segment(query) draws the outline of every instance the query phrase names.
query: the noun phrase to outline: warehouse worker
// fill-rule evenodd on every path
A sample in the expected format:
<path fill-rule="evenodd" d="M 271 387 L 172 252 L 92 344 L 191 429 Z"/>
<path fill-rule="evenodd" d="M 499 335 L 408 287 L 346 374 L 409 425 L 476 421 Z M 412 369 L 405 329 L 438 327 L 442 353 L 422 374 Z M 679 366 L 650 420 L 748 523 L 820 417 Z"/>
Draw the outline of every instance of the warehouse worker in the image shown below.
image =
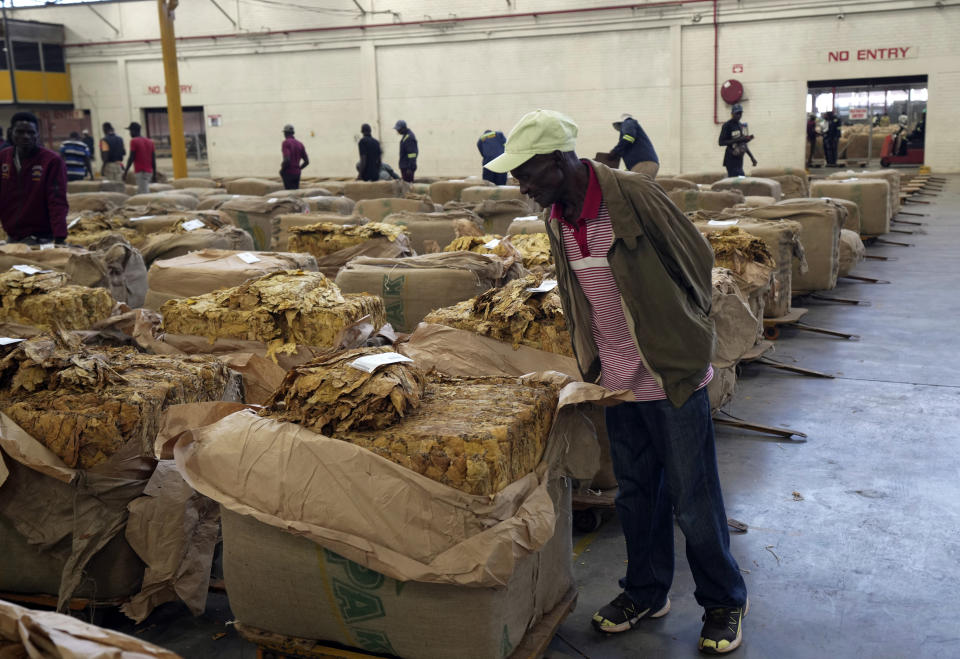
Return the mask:
<path fill-rule="evenodd" d="M 815 151 L 817 138 L 818 136 L 816 115 L 813 113 L 809 113 L 806 127 L 807 149 L 806 167 L 809 168 L 812 166 L 812 162 Z"/>
<path fill-rule="evenodd" d="M 0 151 L 0 220 L 10 242 L 21 242 L 33 244 L 54 242 L 63 243 L 67 235 L 66 215 L 68 211 L 66 166 L 59 154 L 38 145 L 39 120 L 30 112 L 16 112 L 11 119 L 12 135 L 14 147 Z"/>
<path fill-rule="evenodd" d="M 540 203 L 556 267 L 563 312 L 568 321 L 575 356 L 584 381 L 632 393 L 634 400 L 605 410 L 613 464 L 619 487 L 616 503 L 627 545 L 628 563 L 620 594 L 594 614 L 593 623 L 600 632 L 627 632 L 646 618 L 659 618 L 670 611 L 669 593 L 674 571 L 673 512 L 686 538 L 687 555 L 696 585 L 695 598 L 706 610 L 698 647 L 708 653 L 726 653 L 738 647 L 742 638 L 741 621 L 747 610 L 747 593 L 737 564 L 729 550 L 729 535 L 717 470 L 712 419 L 706 386 L 714 374 L 710 362 L 715 336 L 711 308 L 713 251 L 694 226 L 650 178 L 616 170 L 596 162 L 579 159 L 574 150 L 578 127 L 571 119 L 555 111 L 538 110 L 525 115 L 511 131 L 503 155 L 486 165 L 494 172 L 512 172 L 522 192 Z"/>
<path fill-rule="evenodd" d="M 506 173 L 498 173 L 492 172 L 485 167 L 487 163 L 499 156 L 504 152 L 504 146 L 507 139 L 501 131 L 485 130 L 477 142 L 477 147 L 482 157 L 482 163 L 484 166 L 482 172 L 483 179 L 491 182 L 497 185 L 506 185 L 507 179 Z"/>
<path fill-rule="evenodd" d="M 122 181 L 124 173 L 123 162 L 125 151 L 123 139 L 115 133 L 113 126 L 109 121 L 102 124 L 104 135 L 100 142 L 100 149 L 102 162 L 101 175 L 108 180 Z"/>
<path fill-rule="evenodd" d="M 380 177 L 380 173 L 382 157 L 382 150 L 379 141 L 371 136 L 372 129 L 369 124 L 364 123 L 361 127 L 362 136 L 358 143 L 358 147 L 360 159 L 358 167 L 358 179 L 365 181 L 377 181 Z"/>
<path fill-rule="evenodd" d="M 399 167 L 402 179 L 407 182 L 413 182 L 415 172 L 417 167 L 418 149 L 418 144 L 415 135 L 408 127 L 405 121 L 401 119 L 396 122 L 394 128 L 401 137 L 399 151 Z"/>
<path fill-rule="evenodd" d="M 649 138 L 636 119 L 629 114 L 623 114 L 620 121 L 613 122 L 613 128 L 619 132 L 619 139 L 617 145 L 609 152 L 611 156 L 623 158 L 626 168 L 632 171 L 645 174 L 651 178 L 656 178 L 659 168 L 659 159 Z"/>
<path fill-rule="evenodd" d="M 841 121 L 834 111 L 828 111 L 824 113 L 824 117 L 826 124 L 826 129 L 823 136 L 823 140 L 824 152 L 827 166 L 833 167 L 837 166 L 838 145 L 841 134 Z"/>
<path fill-rule="evenodd" d="M 731 119 L 723 124 L 718 145 L 726 147 L 724 156 L 723 165 L 726 169 L 729 177 L 744 176 L 743 163 L 743 156 L 748 153 L 752 161 L 753 166 L 757 166 L 757 161 L 749 150 L 748 143 L 754 139 L 753 135 L 748 134 L 746 124 L 741 123 L 743 108 L 741 104 L 735 104 L 731 109 Z"/>
<path fill-rule="evenodd" d="M 294 137 L 295 129 L 290 123 L 283 127 L 284 140 L 281 149 L 283 158 L 280 173 L 285 189 L 290 190 L 299 189 L 302 170 L 310 164 L 304 145 Z"/>
<path fill-rule="evenodd" d="M 127 128 L 131 136 L 130 144 L 131 150 L 123 174 L 124 180 L 132 165 L 134 169 L 138 194 L 144 194 L 149 193 L 150 182 L 157 182 L 157 174 L 155 145 L 153 140 L 141 136 L 141 125 L 137 122 L 131 122 Z"/>
<path fill-rule="evenodd" d="M 94 179 L 91 162 L 91 153 L 86 144 L 82 141 L 78 132 L 74 131 L 70 133 L 70 137 L 61 144 L 60 153 L 67 167 L 67 175 L 68 181 L 83 180 L 88 173 L 90 180 Z"/>
<path fill-rule="evenodd" d="M 94 146 L 95 142 L 93 137 L 90 134 L 89 130 L 83 128 L 81 135 L 81 140 L 87 147 L 91 155 L 92 160 L 95 156 L 95 151 Z"/>

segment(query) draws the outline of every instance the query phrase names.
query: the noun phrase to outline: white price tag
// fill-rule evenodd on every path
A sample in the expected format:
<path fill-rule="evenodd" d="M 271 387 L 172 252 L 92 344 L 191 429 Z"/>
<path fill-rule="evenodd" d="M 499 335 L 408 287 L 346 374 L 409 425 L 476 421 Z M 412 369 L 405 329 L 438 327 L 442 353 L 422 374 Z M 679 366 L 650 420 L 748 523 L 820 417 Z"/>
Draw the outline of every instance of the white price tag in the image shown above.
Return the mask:
<path fill-rule="evenodd" d="M 552 290 L 557 287 L 557 281 L 552 279 L 547 279 L 542 281 L 540 285 L 536 287 L 528 287 L 526 290 L 527 292 L 536 293 L 548 292 Z"/>
<path fill-rule="evenodd" d="M 151 219 L 157 216 L 150 215 L 148 216 L 141 216 L 130 218 L 130 221 L 134 222 L 135 221 L 141 221 Z"/>
<path fill-rule="evenodd" d="M 25 339 L 20 338 L 0 337 L 0 345 L 9 345 L 21 342 Z"/>
<path fill-rule="evenodd" d="M 707 225 L 714 226 L 729 226 L 736 225 L 739 221 L 737 218 L 732 220 L 709 220 Z"/>
<path fill-rule="evenodd" d="M 495 248 L 500 244 L 501 240 L 502 239 L 494 239 L 484 244 L 483 247 L 484 247 L 491 250 Z"/>
<path fill-rule="evenodd" d="M 246 263 L 251 264 L 255 263 L 260 261 L 260 259 L 251 253 L 247 252 L 237 254 L 236 256 Z"/>
<path fill-rule="evenodd" d="M 537 221 L 541 219 L 538 215 L 532 215 L 530 216 L 515 217 L 513 221 L 517 222 L 518 221 Z"/>
<path fill-rule="evenodd" d="M 17 270 L 23 273 L 28 275 L 32 275 L 45 272 L 50 272 L 50 270 L 43 270 L 30 265 L 22 264 L 14 265 L 13 264 L 12 269 Z"/>
<path fill-rule="evenodd" d="M 203 228 L 207 225 L 201 220 L 197 219 L 195 219 L 185 222 L 180 226 L 187 231 L 192 231 Z"/>
<path fill-rule="evenodd" d="M 41 250 L 45 250 L 54 249 L 56 245 L 53 243 L 44 243 L 39 246 L 40 251 Z"/>
<path fill-rule="evenodd" d="M 377 354 L 364 356 L 350 363 L 350 366 L 359 370 L 369 373 L 373 373 L 378 367 L 394 363 L 407 362 L 412 362 L 413 360 L 405 356 L 395 352 Z"/>

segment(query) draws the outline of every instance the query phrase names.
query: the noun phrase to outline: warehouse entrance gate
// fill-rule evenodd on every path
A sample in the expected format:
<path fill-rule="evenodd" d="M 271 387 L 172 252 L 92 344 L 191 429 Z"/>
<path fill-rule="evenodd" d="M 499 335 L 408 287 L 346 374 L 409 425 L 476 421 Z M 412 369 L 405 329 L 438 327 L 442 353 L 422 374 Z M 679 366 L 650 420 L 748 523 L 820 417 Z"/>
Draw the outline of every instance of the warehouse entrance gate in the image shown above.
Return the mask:
<path fill-rule="evenodd" d="M 184 106 L 182 112 L 187 157 L 193 157 L 197 160 L 205 160 L 207 156 L 206 139 L 203 106 Z M 170 157 L 171 147 L 167 107 L 144 108 L 145 130 L 146 136 L 155 141 L 158 156 Z"/>
<path fill-rule="evenodd" d="M 914 147 L 923 145 L 928 94 L 928 79 L 926 75 L 809 81 L 806 102 L 807 116 L 816 115 L 819 129 L 825 131 L 824 113 L 834 111 L 844 124 L 838 148 L 838 163 L 874 166 L 880 163 L 885 143 L 890 136 L 892 144 L 899 134 L 905 141 L 908 135 L 914 136 L 908 143 Z M 812 158 L 815 167 L 825 165 L 822 139 L 818 137 Z M 900 121 L 905 116 L 906 128 L 900 131 Z"/>

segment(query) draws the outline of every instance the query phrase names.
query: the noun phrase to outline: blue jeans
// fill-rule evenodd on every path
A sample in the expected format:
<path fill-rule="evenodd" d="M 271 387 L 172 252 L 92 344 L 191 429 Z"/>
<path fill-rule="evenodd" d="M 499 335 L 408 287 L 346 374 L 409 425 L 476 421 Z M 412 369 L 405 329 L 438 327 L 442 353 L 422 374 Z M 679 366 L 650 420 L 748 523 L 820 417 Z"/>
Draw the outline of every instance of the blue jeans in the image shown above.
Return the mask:
<path fill-rule="evenodd" d="M 625 403 L 605 409 L 614 471 L 619 485 L 616 506 L 626 540 L 628 559 L 627 574 L 619 584 L 640 608 L 660 606 L 668 594 L 674 575 L 673 512 L 686 539 L 686 554 L 696 585 L 695 598 L 705 608 L 742 606 L 746 600 L 746 588 L 737 564 L 729 550 L 729 535 L 718 475 L 713 426 L 707 393 L 705 387 L 692 395 L 682 407 L 676 408 L 668 400 Z"/>

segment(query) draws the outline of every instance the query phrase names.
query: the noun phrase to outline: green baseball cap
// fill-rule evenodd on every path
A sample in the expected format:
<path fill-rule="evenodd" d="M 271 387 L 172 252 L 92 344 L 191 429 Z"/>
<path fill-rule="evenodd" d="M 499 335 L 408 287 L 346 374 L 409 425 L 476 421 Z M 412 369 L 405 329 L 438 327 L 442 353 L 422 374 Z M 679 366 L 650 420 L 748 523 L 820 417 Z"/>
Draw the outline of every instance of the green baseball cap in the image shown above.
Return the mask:
<path fill-rule="evenodd" d="M 518 167 L 535 155 L 552 153 L 556 151 L 567 152 L 574 150 L 579 128 L 572 119 L 560 112 L 539 109 L 525 115 L 512 129 L 506 142 L 503 154 L 483 166 L 487 169 L 497 173 L 506 173 Z"/>

